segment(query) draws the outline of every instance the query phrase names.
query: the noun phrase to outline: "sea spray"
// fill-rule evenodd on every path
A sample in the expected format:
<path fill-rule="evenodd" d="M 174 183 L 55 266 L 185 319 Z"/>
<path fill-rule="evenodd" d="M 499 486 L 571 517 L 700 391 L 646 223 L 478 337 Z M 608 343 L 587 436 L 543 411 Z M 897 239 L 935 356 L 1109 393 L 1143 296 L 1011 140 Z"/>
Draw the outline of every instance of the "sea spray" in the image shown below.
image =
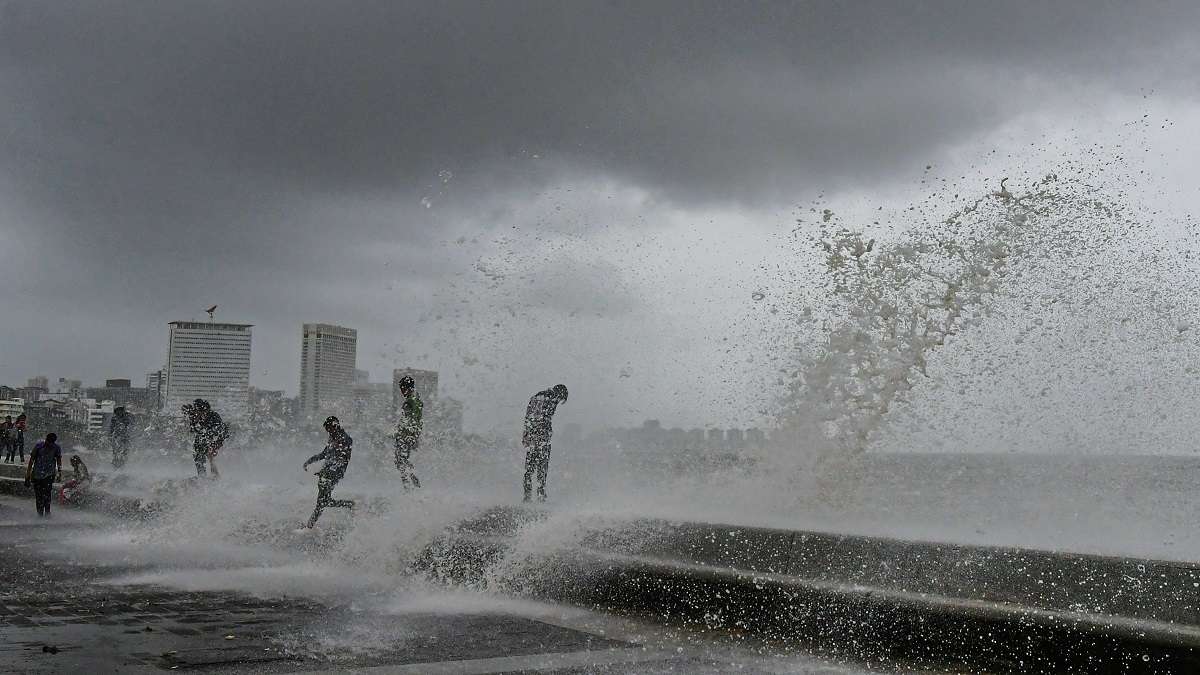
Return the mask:
<path fill-rule="evenodd" d="M 902 234 L 887 242 L 843 225 L 833 211 L 824 209 L 815 238 L 823 253 L 826 276 L 821 309 L 831 316 L 819 348 L 803 359 L 788 390 L 774 450 L 778 460 L 789 455 L 802 461 L 801 469 L 818 473 L 826 499 L 837 493 L 836 483 L 855 474 L 853 457 L 869 449 L 894 408 L 926 380 L 930 360 L 950 341 L 988 317 L 1014 278 L 1032 278 L 1051 294 L 1061 270 L 1077 259 L 1098 257 L 1134 225 L 1121 208 L 1106 201 L 1104 191 L 1082 180 L 1062 178 L 1052 172 L 1020 191 L 1002 180 L 998 188 L 955 210 L 940 220 L 908 223 Z"/>

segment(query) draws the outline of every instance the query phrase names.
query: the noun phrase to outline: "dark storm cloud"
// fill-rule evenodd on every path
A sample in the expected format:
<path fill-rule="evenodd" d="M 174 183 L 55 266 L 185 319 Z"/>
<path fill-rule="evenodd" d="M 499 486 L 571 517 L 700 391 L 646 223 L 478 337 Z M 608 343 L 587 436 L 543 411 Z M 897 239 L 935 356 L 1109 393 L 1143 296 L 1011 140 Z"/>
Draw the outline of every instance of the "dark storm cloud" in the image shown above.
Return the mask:
<path fill-rule="evenodd" d="M 548 3 L 238 2 L 142 3 L 9 3 L 2 21 L 7 155 L 28 169 L 23 187 L 56 191 L 56 203 L 92 216 L 97 200 L 121 209 L 122 188 L 154 186 L 158 208 L 213 211 L 196 202 L 231 189 L 230 202 L 246 202 L 240 190 L 208 177 L 189 190 L 193 176 L 255 177 L 268 197 L 277 190 L 418 192 L 444 168 L 480 187 L 542 177 L 523 160 L 535 154 L 589 171 L 604 171 L 684 195 L 718 199 L 783 192 L 814 176 L 875 176 L 929 148 L 996 120 L 1007 112 L 1005 85 L 1028 73 L 1076 78 L 1108 77 L 1140 65 L 1138 53 L 1177 39 L 1195 25 L 1194 3 L 1138 5 L 1127 3 Z"/>

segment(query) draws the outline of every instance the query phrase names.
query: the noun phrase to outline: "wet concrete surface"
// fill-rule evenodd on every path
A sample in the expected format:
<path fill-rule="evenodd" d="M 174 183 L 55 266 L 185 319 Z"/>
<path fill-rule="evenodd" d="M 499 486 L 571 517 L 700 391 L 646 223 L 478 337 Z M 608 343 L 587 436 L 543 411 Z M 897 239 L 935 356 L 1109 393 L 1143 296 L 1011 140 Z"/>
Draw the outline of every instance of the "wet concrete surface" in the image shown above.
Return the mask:
<path fill-rule="evenodd" d="M 375 614 L 353 602 L 295 596 L 263 597 L 236 591 L 193 591 L 160 586 L 121 583 L 121 578 L 150 569 L 146 565 L 94 560 L 71 555 L 70 537 L 116 526 L 106 518 L 85 512 L 57 511 L 51 519 L 36 519 L 27 500 L 0 499 L 0 633 L 0 672 L 156 672 L 176 670 L 229 673 L 321 671 L 377 673 L 687 673 L 866 672 L 859 668 L 789 656 L 777 658 L 745 657 L 694 639 L 681 642 L 654 638 L 652 631 L 616 627 L 603 616 L 585 616 L 579 609 L 541 616 L 492 612 L 432 611 L 428 608 Z"/>

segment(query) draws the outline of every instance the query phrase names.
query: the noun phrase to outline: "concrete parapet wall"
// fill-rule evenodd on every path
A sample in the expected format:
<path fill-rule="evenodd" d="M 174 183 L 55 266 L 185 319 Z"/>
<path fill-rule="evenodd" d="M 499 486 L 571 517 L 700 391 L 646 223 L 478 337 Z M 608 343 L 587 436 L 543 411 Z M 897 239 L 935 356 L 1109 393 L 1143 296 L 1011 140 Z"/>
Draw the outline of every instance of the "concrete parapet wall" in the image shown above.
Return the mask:
<path fill-rule="evenodd" d="M 922 658 L 955 660 L 994 668 L 998 662 L 1040 664 L 1035 669 L 1128 672 L 1200 672 L 1200 565 L 997 547 L 967 546 L 821 533 L 647 519 L 620 521 L 586 517 L 571 525 L 581 529 L 568 548 L 530 554 L 535 573 L 498 580 L 491 567 L 506 558 L 526 527 L 537 528 L 549 513 L 538 509 L 501 508 L 487 511 L 461 525 L 427 551 L 422 564 L 439 578 L 459 583 L 500 585 L 505 591 L 623 611 L 654 614 L 657 618 L 756 633 L 772 638 L 817 641 L 829 649 L 851 648 L 857 654 L 899 651 Z"/>

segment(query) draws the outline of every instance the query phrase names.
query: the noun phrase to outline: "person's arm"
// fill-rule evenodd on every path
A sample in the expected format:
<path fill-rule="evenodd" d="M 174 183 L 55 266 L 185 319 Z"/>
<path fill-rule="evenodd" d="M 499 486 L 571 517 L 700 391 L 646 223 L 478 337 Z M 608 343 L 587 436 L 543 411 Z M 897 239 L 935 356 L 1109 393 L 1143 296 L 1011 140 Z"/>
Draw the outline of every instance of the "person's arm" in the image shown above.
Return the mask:
<path fill-rule="evenodd" d="M 57 473 L 55 479 L 56 482 L 61 482 L 62 474 L 62 460 L 61 449 L 57 449 L 55 454 L 55 458 L 57 467 Z"/>
<path fill-rule="evenodd" d="M 332 446 L 327 445 L 322 451 L 314 455 L 304 462 L 303 467 L 306 472 L 308 466 L 314 463 L 328 458 Z"/>
<path fill-rule="evenodd" d="M 27 487 L 32 479 L 32 468 L 39 449 L 36 445 L 31 452 L 29 457 L 25 479 L 25 483 Z"/>

